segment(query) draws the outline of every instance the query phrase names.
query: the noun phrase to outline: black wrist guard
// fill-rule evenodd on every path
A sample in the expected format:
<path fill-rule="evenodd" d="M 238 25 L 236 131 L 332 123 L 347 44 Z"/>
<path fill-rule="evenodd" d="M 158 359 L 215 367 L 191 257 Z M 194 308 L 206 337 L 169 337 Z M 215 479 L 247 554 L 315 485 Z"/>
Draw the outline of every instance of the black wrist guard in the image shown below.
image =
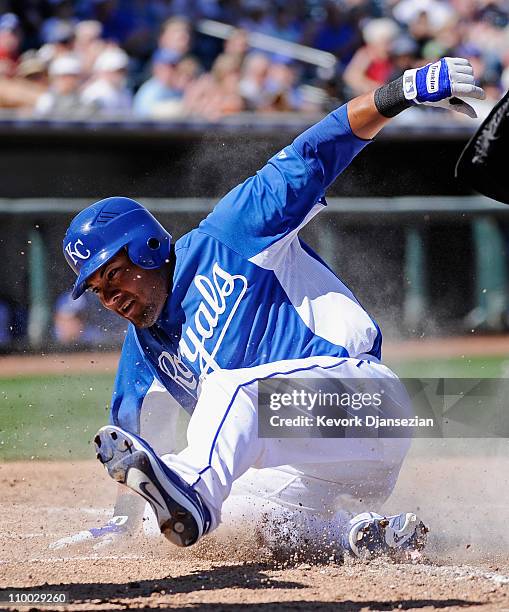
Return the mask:
<path fill-rule="evenodd" d="M 377 89 L 374 94 L 374 99 L 375 105 L 379 113 L 385 117 L 390 118 L 394 117 L 401 112 L 409 107 L 413 106 L 413 103 L 405 98 L 403 91 L 403 75 L 397 79 Z"/>

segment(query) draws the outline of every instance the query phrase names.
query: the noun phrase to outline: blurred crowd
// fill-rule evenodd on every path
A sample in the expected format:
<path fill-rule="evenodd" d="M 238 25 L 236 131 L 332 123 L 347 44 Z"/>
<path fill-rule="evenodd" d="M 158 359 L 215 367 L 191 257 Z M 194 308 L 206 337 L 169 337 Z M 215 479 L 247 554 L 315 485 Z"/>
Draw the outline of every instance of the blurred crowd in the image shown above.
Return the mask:
<path fill-rule="evenodd" d="M 488 95 L 487 108 L 509 87 L 509 0 L 241 0 L 0 0 L 0 110 L 23 117 L 80 119 L 99 118 L 135 118 L 165 120 L 184 118 L 198 118 L 212 121 L 238 112 L 324 112 L 345 100 L 399 76 L 406 69 L 427 63 L 445 55 L 468 57 Z M 259 41 L 254 45 L 251 37 L 254 32 L 334 54 L 337 62 L 329 68 L 295 60 L 290 51 L 268 53 Z M 205 18 L 233 26 L 225 40 L 203 33 L 199 26 Z"/>
<path fill-rule="evenodd" d="M 93 294 L 87 292 L 74 301 L 70 292 L 65 292 L 58 296 L 51 309 L 48 333 L 44 339 L 45 346 L 61 349 L 118 348 L 123 342 L 127 325 L 120 317 L 103 308 Z M 0 352 L 9 352 L 15 349 L 26 348 L 29 340 L 29 315 L 26 307 L 14 301 L 5 295 L 0 295 Z"/>

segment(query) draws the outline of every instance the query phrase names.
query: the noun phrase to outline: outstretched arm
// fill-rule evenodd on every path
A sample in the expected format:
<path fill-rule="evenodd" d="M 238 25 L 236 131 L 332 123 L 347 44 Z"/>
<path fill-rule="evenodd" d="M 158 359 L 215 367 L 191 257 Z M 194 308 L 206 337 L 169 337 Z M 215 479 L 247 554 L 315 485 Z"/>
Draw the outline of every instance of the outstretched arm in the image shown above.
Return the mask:
<path fill-rule="evenodd" d="M 461 58 L 445 58 L 418 69 L 407 70 L 402 77 L 369 93 L 359 96 L 348 103 L 348 117 L 352 131 L 360 138 L 371 139 L 398 113 L 416 104 L 425 104 L 455 110 L 473 118 L 477 117 L 475 111 L 463 98 L 483 99 L 485 95 L 483 90 L 475 84 L 473 69 L 468 60 Z"/>
<path fill-rule="evenodd" d="M 415 70 L 406 71 L 402 77 L 372 92 L 359 96 L 331 113 L 301 134 L 289 145 L 277 154 L 254 176 L 235 188 L 221 200 L 212 213 L 200 225 L 200 230 L 222 242 L 234 251 L 250 260 L 284 238 L 286 244 L 291 243 L 287 240 L 325 206 L 324 193 L 355 157 L 394 116 L 417 103 L 446 107 L 475 117 L 475 110 L 461 98 L 484 98 L 484 92 L 476 86 L 471 65 L 464 59 L 444 58 L 438 62 Z"/>
<path fill-rule="evenodd" d="M 438 106 L 463 113 L 471 117 L 476 117 L 475 111 L 465 100 L 458 97 L 481 99 L 485 97 L 484 91 L 475 85 L 473 69 L 468 60 L 460 58 L 444 58 L 436 62 L 418 69 L 407 70 L 401 77 L 373 91 L 355 98 L 320 121 L 295 139 L 293 146 L 311 170 L 315 187 L 324 191 L 349 164 L 358 152 L 394 117 L 405 110 L 416 105 Z M 286 171 L 290 181 L 292 175 Z"/>
<path fill-rule="evenodd" d="M 347 108 L 349 122 L 353 133 L 358 137 L 365 140 L 370 140 L 375 137 L 378 133 L 391 119 L 381 115 L 376 106 L 374 100 L 374 90 L 368 93 L 357 97 L 348 103 Z"/>

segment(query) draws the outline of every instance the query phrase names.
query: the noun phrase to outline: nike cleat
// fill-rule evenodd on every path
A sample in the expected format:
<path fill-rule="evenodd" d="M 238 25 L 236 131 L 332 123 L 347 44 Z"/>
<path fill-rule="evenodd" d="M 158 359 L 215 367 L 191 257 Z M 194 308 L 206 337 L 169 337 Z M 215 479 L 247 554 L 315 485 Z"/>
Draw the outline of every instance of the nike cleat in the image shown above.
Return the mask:
<path fill-rule="evenodd" d="M 201 498 L 182 478 L 161 461 L 148 444 L 136 435 L 114 426 L 105 426 L 100 429 L 94 439 L 98 459 L 106 468 L 111 478 L 125 485 L 145 499 L 152 507 L 162 534 L 171 542 L 180 547 L 190 546 L 206 534 L 210 526 L 210 515 Z"/>
<path fill-rule="evenodd" d="M 344 549 L 353 556 L 358 557 L 385 555 L 400 557 L 417 558 L 426 545 L 428 530 L 414 513 L 402 513 L 397 515 L 385 517 L 375 513 L 365 512 L 354 517 L 349 523 L 348 530 L 343 542 Z"/>

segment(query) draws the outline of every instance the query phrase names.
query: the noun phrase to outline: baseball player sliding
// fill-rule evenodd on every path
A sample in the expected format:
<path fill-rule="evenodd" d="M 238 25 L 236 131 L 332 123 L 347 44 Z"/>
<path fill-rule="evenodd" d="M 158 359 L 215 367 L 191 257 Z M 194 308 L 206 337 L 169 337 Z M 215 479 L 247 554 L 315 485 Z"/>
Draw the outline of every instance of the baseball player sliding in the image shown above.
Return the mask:
<path fill-rule="evenodd" d="M 104 306 L 129 321 L 112 397 L 111 424 L 100 429 L 95 438 L 96 454 L 112 478 L 138 494 L 141 508 L 148 502 L 165 537 L 178 546 L 190 546 L 216 529 L 222 519 L 249 512 L 265 516 L 265 526 L 286 521 L 285 538 L 292 540 L 315 533 L 328 533 L 332 544 L 353 555 L 420 550 L 424 545 L 426 528 L 413 512 L 386 517 L 366 510 L 383 502 L 392 490 L 410 442 L 406 439 L 380 439 L 260 438 L 257 431 L 257 382 L 274 377 L 340 381 L 377 379 L 393 381 L 387 404 L 399 413 L 406 411 L 408 399 L 395 374 L 381 363 L 382 336 L 379 327 L 344 284 L 298 235 L 301 228 L 326 207 L 325 190 L 393 116 L 418 103 L 441 106 L 476 117 L 473 109 L 463 98 L 484 98 L 484 91 L 475 85 L 472 67 L 465 59 L 448 58 L 406 73 L 400 78 L 337 109 L 301 135 L 271 159 L 258 173 L 228 193 L 199 226 L 176 242 L 144 207 L 129 198 L 115 197 L 99 201 L 75 216 L 63 241 L 64 256 L 77 276 L 73 291 L 74 299 L 87 290 L 94 292 Z M 106 526 L 60 541 L 56 546 L 85 539 L 108 541 L 115 534 L 124 533 L 139 515 L 138 510 L 120 494 L 113 519 Z M 172 454 L 171 433 L 155 436 L 175 424 L 169 395 L 191 415 L 185 450 Z"/>

